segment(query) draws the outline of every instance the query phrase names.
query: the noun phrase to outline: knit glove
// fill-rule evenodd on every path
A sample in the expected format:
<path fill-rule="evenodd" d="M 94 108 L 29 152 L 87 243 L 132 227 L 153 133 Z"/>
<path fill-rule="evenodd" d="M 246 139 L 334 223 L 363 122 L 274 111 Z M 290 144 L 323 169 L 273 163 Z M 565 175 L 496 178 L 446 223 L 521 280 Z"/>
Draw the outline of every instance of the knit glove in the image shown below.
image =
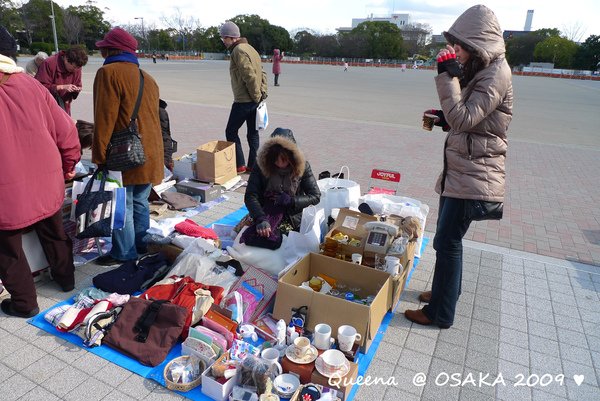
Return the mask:
<path fill-rule="evenodd" d="M 445 72 L 449 72 L 447 73 L 452 77 L 462 77 L 462 71 L 459 64 L 456 60 L 456 54 L 451 53 L 447 53 L 437 58 L 437 62 L 438 74 Z"/>
<path fill-rule="evenodd" d="M 267 219 L 263 220 L 259 223 L 256 226 L 256 230 L 259 231 L 257 230 L 271 229 L 271 227 L 268 221 L 266 220 Z"/>
<path fill-rule="evenodd" d="M 434 124 L 436 126 L 442 127 L 442 128 L 444 132 L 449 131 L 450 127 L 445 119 L 445 118 L 444 114 L 442 110 L 432 109 L 426 111 L 426 113 L 435 115 L 439 118 L 438 119 Z"/>
<path fill-rule="evenodd" d="M 275 199 L 274 204 L 276 206 L 281 206 L 288 207 L 292 206 L 294 202 L 294 198 L 287 193 L 283 192 Z"/>

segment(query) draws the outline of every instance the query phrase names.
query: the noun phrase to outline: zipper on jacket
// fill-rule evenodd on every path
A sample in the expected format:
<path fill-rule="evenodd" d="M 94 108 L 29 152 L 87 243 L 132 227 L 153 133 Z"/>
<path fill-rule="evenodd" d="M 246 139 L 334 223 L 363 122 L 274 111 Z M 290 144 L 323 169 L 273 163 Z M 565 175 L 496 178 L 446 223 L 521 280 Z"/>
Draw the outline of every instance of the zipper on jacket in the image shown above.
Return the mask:
<path fill-rule="evenodd" d="M 468 160 L 472 160 L 473 156 L 472 157 L 473 151 L 473 141 L 471 135 L 468 134 L 467 137 L 467 144 L 468 156 Z"/>

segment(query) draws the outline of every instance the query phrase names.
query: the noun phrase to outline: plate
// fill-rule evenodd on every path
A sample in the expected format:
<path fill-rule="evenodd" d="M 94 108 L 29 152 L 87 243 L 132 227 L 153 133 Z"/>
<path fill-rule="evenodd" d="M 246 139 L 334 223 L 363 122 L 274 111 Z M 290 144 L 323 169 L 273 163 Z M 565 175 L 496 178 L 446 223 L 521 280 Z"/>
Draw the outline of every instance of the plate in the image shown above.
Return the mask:
<path fill-rule="evenodd" d="M 334 377 L 339 378 L 343 377 L 348 373 L 350 369 L 350 365 L 347 359 L 344 363 L 343 367 L 339 370 L 335 372 L 330 374 L 326 374 L 324 369 L 322 365 L 323 361 L 322 357 L 318 357 L 315 363 L 315 367 L 318 372 L 322 375 L 328 378 L 330 378 Z"/>
<path fill-rule="evenodd" d="M 286 357 L 291 361 L 298 364 L 307 364 L 311 363 L 316 360 L 318 355 L 318 351 L 316 347 L 311 344 L 308 352 L 301 358 L 297 358 L 293 353 L 294 347 L 293 345 L 288 346 L 285 353 Z"/>

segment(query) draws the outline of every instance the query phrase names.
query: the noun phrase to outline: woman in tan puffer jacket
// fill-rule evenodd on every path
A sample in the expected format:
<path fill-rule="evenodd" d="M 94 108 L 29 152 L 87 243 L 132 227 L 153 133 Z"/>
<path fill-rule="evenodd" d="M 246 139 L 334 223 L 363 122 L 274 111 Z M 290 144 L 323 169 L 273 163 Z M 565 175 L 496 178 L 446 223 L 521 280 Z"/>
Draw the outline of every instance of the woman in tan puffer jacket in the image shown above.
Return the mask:
<path fill-rule="evenodd" d="M 444 168 L 436 185 L 436 190 L 440 195 L 440 201 L 436 232 L 433 245 L 436 252 L 436 262 L 432 290 L 422 293 L 418 299 L 430 303 L 420 310 L 407 310 L 404 315 L 413 322 L 424 325 L 436 324 L 441 328 L 448 328 L 453 324 L 456 306 L 461 290 L 462 266 L 462 240 L 472 221 L 479 218 L 473 214 L 477 206 L 499 206 L 492 203 L 503 203 L 505 192 L 505 162 L 507 146 L 507 130 L 512 117 L 513 97 L 511 71 L 505 57 L 505 46 L 501 30 L 495 14 L 486 6 L 478 5 L 467 9 L 444 35 L 449 44 L 438 53 L 438 73 L 435 80 L 442 110 L 427 110 L 437 115 L 436 124 L 443 127 L 448 133 L 444 148 Z"/>

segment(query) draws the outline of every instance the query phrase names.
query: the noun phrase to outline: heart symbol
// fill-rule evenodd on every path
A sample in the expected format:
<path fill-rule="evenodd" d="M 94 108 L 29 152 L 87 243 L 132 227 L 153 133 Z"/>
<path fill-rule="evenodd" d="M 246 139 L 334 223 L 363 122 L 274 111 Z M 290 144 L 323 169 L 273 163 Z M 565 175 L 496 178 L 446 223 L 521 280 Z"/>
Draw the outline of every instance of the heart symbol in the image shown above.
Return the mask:
<path fill-rule="evenodd" d="M 580 386 L 584 380 L 584 375 L 574 375 L 573 378 L 575 382 L 578 386 Z"/>

